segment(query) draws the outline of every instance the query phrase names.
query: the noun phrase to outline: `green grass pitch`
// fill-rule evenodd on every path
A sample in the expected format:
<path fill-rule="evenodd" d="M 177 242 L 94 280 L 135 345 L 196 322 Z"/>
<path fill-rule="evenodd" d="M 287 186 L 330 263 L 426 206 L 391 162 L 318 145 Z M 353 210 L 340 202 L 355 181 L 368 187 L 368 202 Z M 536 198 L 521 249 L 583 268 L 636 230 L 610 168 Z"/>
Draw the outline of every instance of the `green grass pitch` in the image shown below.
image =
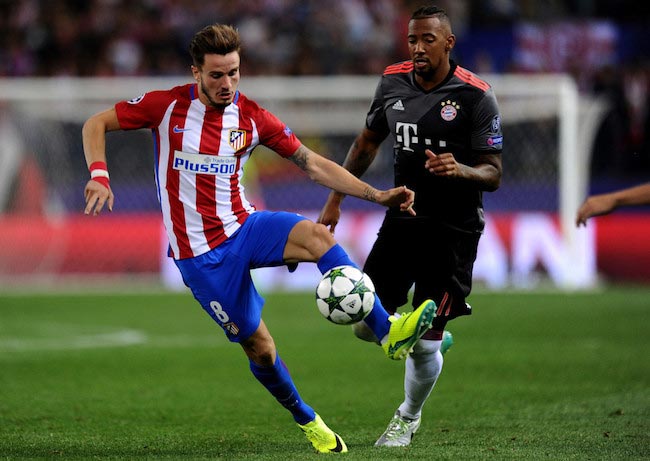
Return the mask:
<path fill-rule="evenodd" d="M 650 287 L 621 287 L 586 293 L 476 293 L 470 299 L 475 314 L 450 323 L 456 345 L 446 354 L 444 371 L 424 410 L 423 423 L 411 446 L 404 449 L 378 449 L 373 446 L 402 397 L 403 363 L 387 360 L 379 347 L 353 338 L 349 327 L 333 325 L 320 317 L 311 294 L 268 294 L 264 317 L 302 395 L 348 443 L 347 460 L 633 460 L 650 459 Z M 290 416 L 252 377 L 240 347 L 230 343 L 189 294 L 68 294 L 0 295 L 0 459 L 156 459 L 303 460 L 324 458 L 314 453 Z"/>

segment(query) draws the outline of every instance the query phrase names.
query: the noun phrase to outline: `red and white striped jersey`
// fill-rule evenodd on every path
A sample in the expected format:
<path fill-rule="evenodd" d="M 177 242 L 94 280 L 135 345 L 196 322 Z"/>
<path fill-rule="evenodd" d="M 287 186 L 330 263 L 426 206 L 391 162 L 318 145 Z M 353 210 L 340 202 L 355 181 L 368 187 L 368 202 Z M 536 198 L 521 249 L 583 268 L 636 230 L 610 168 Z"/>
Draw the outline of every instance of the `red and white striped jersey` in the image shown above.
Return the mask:
<path fill-rule="evenodd" d="M 238 91 L 233 102 L 224 108 L 216 108 L 204 105 L 198 98 L 197 84 L 188 84 L 167 90 L 152 91 L 132 100 L 118 102 L 115 107 L 121 130 L 148 128 L 152 130 L 154 140 L 155 174 L 164 223 L 170 243 L 170 256 L 179 259 L 194 257 L 211 250 L 231 236 L 256 209 L 246 198 L 241 180 L 244 165 L 257 145 L 263 145 L 284 157 L 289 157 L 299 148 L 300 142 L 290 129 L 275 116 Z"/>

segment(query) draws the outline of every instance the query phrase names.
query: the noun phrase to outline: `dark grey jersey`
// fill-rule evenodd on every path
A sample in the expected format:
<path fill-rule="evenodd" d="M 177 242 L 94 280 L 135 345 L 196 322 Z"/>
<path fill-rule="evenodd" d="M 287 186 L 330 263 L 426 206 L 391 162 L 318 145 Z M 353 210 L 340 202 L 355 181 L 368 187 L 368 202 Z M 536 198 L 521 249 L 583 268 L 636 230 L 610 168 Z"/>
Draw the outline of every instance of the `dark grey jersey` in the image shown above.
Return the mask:
<path fill-rule="evenodd" d="M 366 121 L 367 129 L 385 136 L 392 134 L 396 142 L 393 147 L 395 186 L 405 185 L 416 192 L 415 207 L 418 217 L 431 218 L 443 225 L 470 232 L 481 232 L 484 227 L 482 191 L 469 183 L 434 176 L 423 167 L 426 160 L 425 149 L 429 149 L 438 154 L 451 151 L 458 162 L 471 166 L 476 164 L 478 155 L 485 153 L 501 153 L 503 141 L 498 105 L 492 88 L 473 73 L 453 63 L 449 74 L 441 84 L 429 91 L 423 90 L 414 80 L 412 61 L 405 61 L 386 68 L 377 87 Z M 405 216 L 398 210 L 390 209 L 388 215 Z"/>

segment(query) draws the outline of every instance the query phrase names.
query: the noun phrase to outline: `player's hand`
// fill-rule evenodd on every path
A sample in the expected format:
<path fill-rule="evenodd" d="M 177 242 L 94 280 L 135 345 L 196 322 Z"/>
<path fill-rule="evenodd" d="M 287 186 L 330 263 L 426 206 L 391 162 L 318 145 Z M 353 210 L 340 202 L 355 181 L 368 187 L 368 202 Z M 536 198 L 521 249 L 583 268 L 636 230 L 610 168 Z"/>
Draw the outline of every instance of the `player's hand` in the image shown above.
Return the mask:
<path fill-rule="evenodd" d="M 425 163 L 425 168 L 431 173 L 437 176 L 454 177 L 460 176 L 460 165 L 455 159 L 452 153 L 447 153 L 435 154 L 429 148 L 424 151 L 428 158 Z"/>
<path fill-rule="evenodd" d="M 330 233 L 334 234 L 337 225 L 339 221 L 341 212 L 340 205 L 334 203 L 330 200 L 328 200 L 321 211 L 319 216 L 316 222 L 322 224 L 329 228 Z"/>
<path fill-rule="evenodd" d="M 417 214 L 413 208 L 415 196 L 414 192 L 405 186 L 401 186 L 384 191 L 378 192 L 378 203 L 388 207 L 399 207 L 402 212 L 407 212 L 414 217 Z"/>
<path fill-rule="evenodd" d="M 94 180 L 89 180 L 85 187 L 84 194 L 86 205 L 84 212 L 86 214 L 92 214 L 96 216 L 101 212 L 106 204 L 109 211 L 113 211 L 114 197 L 112 190 L 103 186 L 103 185 Z"/>
<path fill-rule="evenodd" d="M 615 208 L 616 204 L 615 197 L 611 194 L 603 194 L 589 197 L 581 206 L 577 212 L 576 221 L 576 226 L 585 225 L 589 217 L 610 213 Z"/>

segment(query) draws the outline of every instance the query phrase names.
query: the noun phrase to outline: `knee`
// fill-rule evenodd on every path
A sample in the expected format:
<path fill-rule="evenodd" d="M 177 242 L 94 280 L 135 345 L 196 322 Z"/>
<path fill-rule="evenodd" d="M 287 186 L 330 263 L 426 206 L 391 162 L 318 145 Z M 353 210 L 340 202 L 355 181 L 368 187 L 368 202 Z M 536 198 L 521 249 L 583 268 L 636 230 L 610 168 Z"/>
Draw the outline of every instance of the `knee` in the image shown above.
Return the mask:
<path fill-rule="evenodd" d="M 312 227 L 312 240 L 319 243 L 319 244 L 323 249 L 323 253 L 327 252 L 326 251 L 337 243 L 331 232 L 329 230 L 325 225 L 318 223 L 314 223 Z"/>
<path fill-rule="evenodd" d="M 273 366 L 276 358 L 276 351 L 273 339 L 270 337 L 257 337 L 251 338 L 241 343 L 242 348 L 249 359 L 256 364 L 260 366 Z"/>
<path fill-rule="evenodd" d="M 274 365 L 276 356 L 274 351 L 261 351 L 261 353 L 257 354 L 255 359 L 252 360 L 258 365 L 265 367 L 270 367 Z"/>
<path fill-rule="evenodd" d="M 246 354 L 251 361 L 260 366 L 265 367 L 269 367 L 274 365 L 276 356 L 274 348 L 266 347 L 262 347 L 248 348 L 244 347 Z"/>
<path fill-rule="evenodd" d="M 284 253 L 284 259 L 290 261 L 316 261 L 332 247 L 336 244 L 336 241 L 325 225 L 306 220 L 303 220 L 294 227 L 289 236 Z"/>

